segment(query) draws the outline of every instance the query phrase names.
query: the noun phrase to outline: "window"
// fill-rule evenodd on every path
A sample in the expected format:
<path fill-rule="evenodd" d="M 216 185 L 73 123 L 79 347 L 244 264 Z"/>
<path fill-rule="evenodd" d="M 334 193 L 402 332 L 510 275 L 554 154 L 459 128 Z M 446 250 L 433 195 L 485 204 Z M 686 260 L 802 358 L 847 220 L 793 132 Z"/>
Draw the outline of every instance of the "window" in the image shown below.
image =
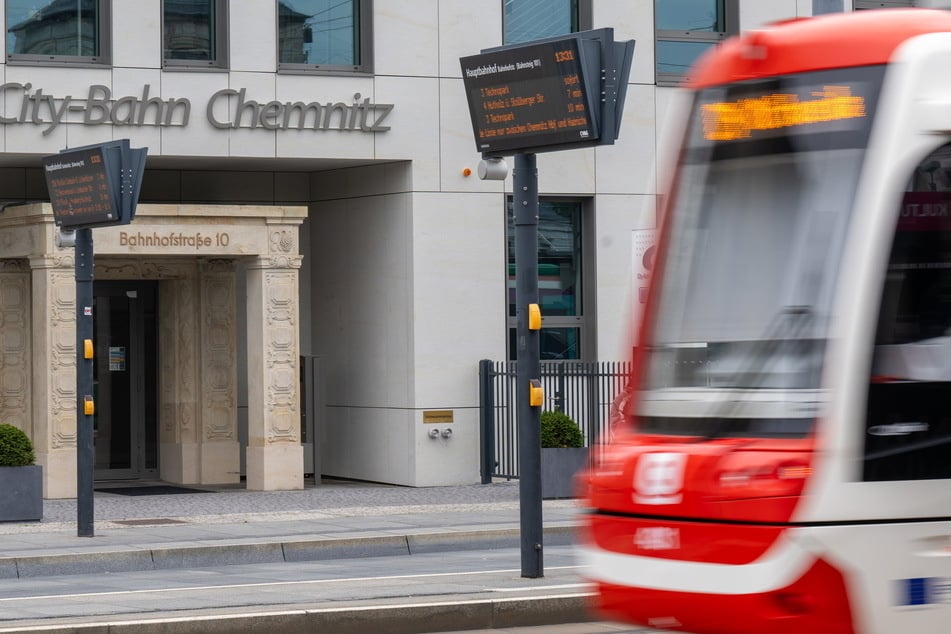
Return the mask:
<path fill-rule="evenodd" d="M 110 38 L 111 23 L 108 0 L 51 0 L 45 4 L 32 0 L 8 0 L 6 4 L 7 46 L 7 60 L 13 62 L 73 63 L 99 64 L 108 63 L 110 56 Z"/>
<path fill-rule="evenodd" d="M 834 13 L 840 13 L 844 11 L 843 0 L 812 0 L 812 12 L 813 16 Z"/>
<path fill-rule="evenodd" d="M 195 67 L 202 68 L 227 66 L 227 17 L 224 0 L 163 0 L 163 59 L 166 67 Z"/>
<path fill-rule="evenodd" d="M 940 148 L 919 164 L 913 175 L 896 216 L 897 222 L 881 299 L 867 404 L 864 465 L 863 474 L 865 481 L 886 481 L 951 478 L 951 335 L 951 216 L 951 143 Z"/>
<path fill-rule="evenodd" d="M 372 0 L 278 0 L 278 58 L 280 70 L 303 70 L 361 72 L 371 72 L 371 32 Z"/>
<path fill-rule="evenodd" d="M 738 0 L 655 0 L 655 13 L 656 44 L 655 51 L 657 84 L 674 85 L 679 83 L 689 68 L 702 53 L 737 31 Z"/>
<path fill-rule="evenodd" d="M 541 360 L 582 359 L 584 328 L 582 305 L 582 202 L 575 200 L 540 200 L 539 204 L 538 247 L 539 304 L 543 318 L 543 327 L 540 334 Z M 509 358 L 514 360 L 516 356 L 515 245 L 514 210 L 510 199 L 507 206 L 507 242 Z"/>
<path fill-rule="evenodd" d="M 516 44 L 591 29 L 591 0 L 503 0 L 503 40 L 505 44 Z"/>

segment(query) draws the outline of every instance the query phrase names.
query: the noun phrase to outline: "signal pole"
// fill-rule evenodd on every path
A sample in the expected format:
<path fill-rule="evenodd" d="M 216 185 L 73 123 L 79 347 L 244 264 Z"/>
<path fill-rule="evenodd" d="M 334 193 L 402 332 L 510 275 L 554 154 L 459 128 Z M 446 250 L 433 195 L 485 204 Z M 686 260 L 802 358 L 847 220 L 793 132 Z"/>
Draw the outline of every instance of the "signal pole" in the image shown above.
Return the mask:
<path fill-rule="evenodd" d="M 93 249 L 92 228 L 77 228 L 75 247 L 76 311 L 77 431 L 77 528 L 79 537 L 92 537 L 94 533 L 94 439 L 93 360 L 91 347 L 93 339 Z"/>
<path fill-rule="evenodd" d="M 537 324 L 530 323 L 531 308 L 538 309 L 538 176 L 535 153 L 514 154 L 513 185 L 514 219 L 515 229 L 517 366 L 516 370 L 520 513 L 521 576 L 528 578 L 543 578 L 543 536 L 540 435 L 541 390 L 540 381 L 540 336 Z"/>

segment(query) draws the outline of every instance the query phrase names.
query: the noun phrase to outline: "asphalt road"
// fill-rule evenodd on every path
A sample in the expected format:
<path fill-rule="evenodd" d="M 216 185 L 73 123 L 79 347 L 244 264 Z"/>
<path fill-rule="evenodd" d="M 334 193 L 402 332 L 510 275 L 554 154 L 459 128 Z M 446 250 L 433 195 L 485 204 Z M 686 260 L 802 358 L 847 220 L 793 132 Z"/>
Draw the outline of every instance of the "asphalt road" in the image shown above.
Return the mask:
<path fill-rule="evenodd" d="M 300 611 L 356 609 L 380 616 L 377 626 L 387 625 L 380 607 L 435 604 L 456 605 L 461 609 L 489 600 L 505 602 L 519 599 L 548 600 L 563 605 L 565 601 L 576 601 L 589 591 L 580 577 L 572 546 L 557 546 L 546 549 L 545 576 L 540 579 L 521 578 L 518 549 L 430 553 L 406 557 L 376 557 L 292 563 L 253 564 L 87 575 L 68 575 L 0 580 L 0 632 L 24 631 L 35 626 L 115 625 L 133 622 L 172 623 L 170 631 L 209 631 L 211 621 L 224 622 L 257 614 L 263 617 Z M 205 625 L 188 629 L 186 622 Z"/>
<path fill-rule="evenodd" d="M 279 634 L 317 631 L 338 634 L 416 634 L 492 628 L 486 631 L 556 634 L 590 634 L 644 632 L 627 626 L 597 622 L 586 608 L 591 595 L 571 546 L 577 521 L 578 504 L 569 500 L 544 500 L 544 578 L 521 578 L 518 483 L 412 488 L 324 480 L 298 491 L 256 492 L 234 487 L 209 487 L 202 491 L 142 496 L 96 491 L 96 537 L 76 537 L 76 500 L 47 500 L 42 523 L 0 524 L 0 632 L 69 632 L 73 634 L 228 634 L 257 631 Z"/>

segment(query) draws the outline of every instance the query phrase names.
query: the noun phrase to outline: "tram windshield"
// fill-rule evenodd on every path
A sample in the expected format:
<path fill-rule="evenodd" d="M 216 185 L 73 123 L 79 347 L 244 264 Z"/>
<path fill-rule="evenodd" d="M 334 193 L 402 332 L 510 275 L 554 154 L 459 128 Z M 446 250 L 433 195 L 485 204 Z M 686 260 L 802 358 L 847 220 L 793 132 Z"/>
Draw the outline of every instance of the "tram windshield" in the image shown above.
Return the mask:
<path fill-rule="evenodd" d="M 705 89 L 697 94 L 668 221 L 670 233 L 655 303 L 652 335 L 646 350 L 646 371 L 639 401 L 638 428 L 649 433 L 712 436 L 801 437 L 810 431 L 821 399 L 820 379 L 838 270 L 882 75 L 880 66 L 809 73 Z"/>

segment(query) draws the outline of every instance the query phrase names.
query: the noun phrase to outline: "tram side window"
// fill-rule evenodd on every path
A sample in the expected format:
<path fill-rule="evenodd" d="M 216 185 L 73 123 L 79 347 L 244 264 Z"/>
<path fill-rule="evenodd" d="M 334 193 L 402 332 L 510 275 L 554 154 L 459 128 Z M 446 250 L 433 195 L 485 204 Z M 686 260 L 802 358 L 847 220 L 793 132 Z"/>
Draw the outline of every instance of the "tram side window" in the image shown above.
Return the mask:
<path fill-rule="evenodd" d="M 882 294 L 867 405 L 863 478 L 868 481 L 935 479 L 951 478 L 951 214 L 951 143 L 942 147 L 920 163 L 911 179 L 900 208 Z"/>

